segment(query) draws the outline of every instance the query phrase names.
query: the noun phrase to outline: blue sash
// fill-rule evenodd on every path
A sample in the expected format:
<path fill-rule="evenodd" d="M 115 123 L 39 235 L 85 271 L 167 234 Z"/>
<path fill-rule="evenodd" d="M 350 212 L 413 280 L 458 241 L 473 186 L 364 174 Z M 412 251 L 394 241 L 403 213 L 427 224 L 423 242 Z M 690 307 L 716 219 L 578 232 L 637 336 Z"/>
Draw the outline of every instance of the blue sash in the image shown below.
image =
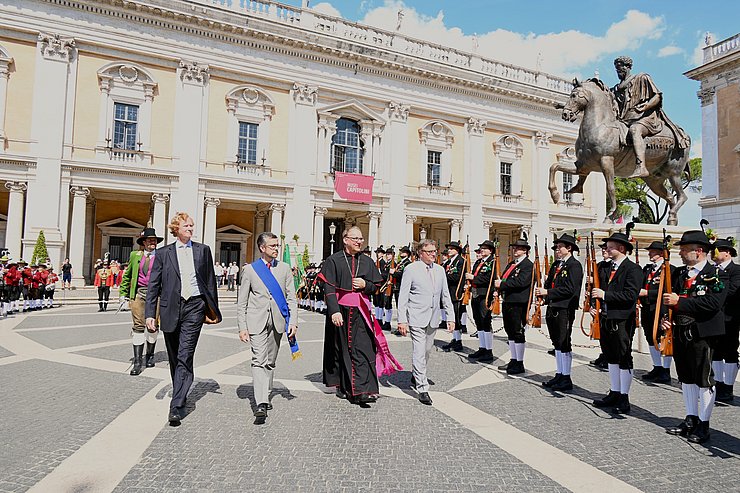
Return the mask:
<path fill-rule="evenodd" d="M 290 310 L 283 291 L 275 277 L 262 259 L 259 259 L 254 262 L 251 265 L 258 276 L 265 285 L 278 306 L 282 315 L 285 320 L 285 332 L 290 346 L 292 359 L 294 360 L 302 355 L 300 351 L 296 338 L 289 336 L 290 314 Z"/>

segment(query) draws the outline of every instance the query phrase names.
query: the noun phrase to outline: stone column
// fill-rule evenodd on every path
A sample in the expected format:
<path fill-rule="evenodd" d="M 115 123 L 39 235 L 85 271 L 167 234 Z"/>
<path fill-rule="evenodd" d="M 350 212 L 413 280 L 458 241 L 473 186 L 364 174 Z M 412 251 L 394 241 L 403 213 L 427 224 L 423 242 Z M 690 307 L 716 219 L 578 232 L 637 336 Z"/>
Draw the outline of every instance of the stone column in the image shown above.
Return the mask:
<path fill-rule="evenodd" d="M 406 229 L 404 242 L 401 244 L 407 244 L 414 241 L 414 224 L 417 220 L 417 216 L 410 215 L 406 215 Z"/>
<path fill-rule="evenodd" d="M 368 238 L 366 244 L 368 245 L 373 249 L 377 248 L 380 244 L 379 237 L 379 221 L 382 215 L 380 212 L 372 211 L 368 213 L 369 223 L 369 231 Z"/>
<path fill-rule="evenodd" d="M 8 82 L 10 74 L 10 65 L 13 64 L 13 59 L 8 57 L 4 57 L 0 51 L 0 150 L 4 150 L 5 140 L 5 122 L 6 106 Z"/>
<path fill-rule="evenodd" d="M 485 163 L 485 142 L 484 135 L 487 121 L 475 118 L 469 118 L 466 128 L 465 177 L 464 189 L 470 198 L 468 213 L 465 219 L 466 232 L 470 235 L 471 243 L 478 243 L 489 237 L 483 226 L 483 203 L 484 181 L 480 175 L 481 171 L 480 163 Z"/>
<path fill-rule="evenodd" d="M 533 137 L 535 150 L 535 154 L 533 164 L 534 169 L 532 174 L 533 186 L 532 203 L 534 209 L 538 211 L 533 218 L 533 224 L 532 233 L 537 235 L 541 239 L 549 237 L 549 227 L 551 203 L 552 203 L 548 187 L 549 173 L 549 169 L 552 159 L 550 153 L 550 140 L 551 136 L 545 132 L 537 131 Z"/>
<path fill-rule="evenodd" d="M 5 183 L 5 187 L 9 192 L 9 199 L 7 219 L 5 247 L 10 251 L 10 256 L 17 260 L 21 257 L 22 253 L 21 248 L 22 242 L 24 211 L 24 195 L 27 188 L 26 183 L 20 182 L 9 181 Z"/>
<path fill-rule="evenodd" d="M 87 198 L 90 194 L 90 189 L 82 187 L 71 187 L 70 192 L 73 197 L 71 228 L 69 240 L 69 258 L 73 268 L 73 275 L 72 284 L 75 286 L 84 286 L 85 281 L 83 273 L 83 267 L 85 243 L 85 233 Z"/>
<path fill-rule="evenodd" d="M 152 224 L 157 234 L 164 238 L 167 238 L 166 232 L 168 222 L 166 215 L 166 205 L 169 201 L 169 194 L 158 194 L 156 193 L 152 195 L 152 200 L 154 203 Z"/>
<path fill-rule="evenodd" d="M 313 253 L 312 257 L 313 261 L 317 263 L 321 261 L 323 256 L 324 228 L 324 217 L 328 211 L 327 208 L 321 207 L 314 207 L 313 241 L 311 249 Z"/>
<path fill-rule="evenodd" d="M 216 219 L 217 208 L 220 204 L 220 199 L 212 197 L 206 197 L 204 201 L 205 205 L 205 223 L 203 228 L 204 234 L 204 243 L 209 246 L 215 259 L 217 257 L 216 250 Z"/>
<path fill-rule="evenodd" d="M 718 113 L 714 87 L 702 87 L 697 94 L 701 102 L 702 122 L 702 139 L 701 143 L 702 155 L 702 199 L 717 199 L 719 196 L 719 182 L 718 121 Z"/>
<path fill-rule="evenodd" d="M 388 105 L 388 122 L 383 131 L 387 158 L 379 168 L 379 176 L 384 186 L 389 192 L 389 207 L 386 211 L 386 217 L 383 222 L 382 237 L 378 238 L 378 242 L 387 245 L 393 244 L 403 237 L 407 235 L 408 227 L 404 223 L 405 211 L 405 196 L 408 179 L 405 172 L 400 175 L 392 173 L 392 161 L 403 162 L 408 161 L 409 149 L 408 118 L 411 107 L 400 102 L 391 101 Z"/>
<path fill-rule="evenodd" d="M 270 231 L 279 237 L 282 233 L 283 214 L 286 206 L 282 204 L 272 204 L 269 208 L 271 213 L 270 226 Z"/>
<path fill-rule="evenodd" d="M 460 237 L 460 233 L 462 224 L 462 220 L 458 219 L 454 219 L 449 221 L 450 229 L 450 241 L 460 241 L 462 244 L 462 240 Z"/>

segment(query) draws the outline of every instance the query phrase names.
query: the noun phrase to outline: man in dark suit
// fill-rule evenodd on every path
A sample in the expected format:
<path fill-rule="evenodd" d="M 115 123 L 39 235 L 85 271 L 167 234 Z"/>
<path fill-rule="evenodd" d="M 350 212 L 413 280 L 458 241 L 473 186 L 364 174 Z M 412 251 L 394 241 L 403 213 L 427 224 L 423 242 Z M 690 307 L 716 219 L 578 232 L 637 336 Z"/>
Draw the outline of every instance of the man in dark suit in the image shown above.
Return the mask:
<path fill-rule="evenodd" d="M 463 249 L 459 242 L 454 241 L 446 245 L 448 253 L 448 258 L 443 267 L 446 273 L 448 288 L 453 304 L 455 328 L 453 332 L 453 339 L 442 347 L 445 352 L 456 351 L 462 351 L 463 347 L 462 340 L 462 334 L 467 332 L 462 316 L 466 308 L 462 306 L 461 301 L 465 285 L 462 279 L 465 261 L 461 253 Z M 446 314 L 450 318 L 453 314 Z"/>
<path fill-rule="evenodd" d="M 493 270 L 495 244 L 490 240 L 486 240 L 479 245 L 481 252 L 481 258 L 476 261 L 472 269 L 472 273 L 466 273 L 464 277 L 472 282 L 472 293 L 471 306 L 478 331 L 479 343 L 479 349 L 468 356 L 469 359 L 484 363 L 491 363 L 494 359 L 492 348 L 493 341 L 492 332 L 492 315 L 489 307 L 493 291 L 490 287 Z"/>
<path fill-rule="evenodd" d="M 613 406 L 614 412 L 625 414 L 630 412 L 629 395 L 632 379 L 633 362 L 631 348 L 636 326 L 636 306 L 642 282 L 642 269 L 627 257 L 634 249 L 629 240 L 629 225 L 627 234 L 618 232 L 604 239 L 611 261 L 611 269 L 600 281 L 601 288 L 593 288 L 592 298 L 602 300 L 602 325 L 600 339 L 601 349 L 607 361 L 610 380 L 610 391 L 605 397 L 594 401 L 593 405 L 600 408 Z M 593 310 L 592 315 L 599 316 Z"/>
<path fill-rule="evenodd" d="M 715 350 L 712 363 L 717 392 L 716 400 L 722 402 L 730 402 L 734 400 L 733 388 L 738 372 L 738 349 L 740 342 L 740 268 L 732 259 L 737 256 L 733 238 L 717 239 L 713 245 L 713 258 L 718 267 L 728 276 L 727 291 L 727 298 L 724 306 L 725 322 L 725 333 L 719 341 Z"/>
<path fill-rule="evenodd" d="M 208 323 L 218 323 L 222 319 L 218 306 L 217 288 L 212 256 L 209 246 L 191 241 L 194 227 L 193 219 L 186 213 L 179 212 L 170 220 L 169 229 L 177 241 L 158 250 L 151 272 L 145 310 L 147 331 L 156 332 L 157 301 L 159 304 L 160 327 L 164 335 L 173 387 L 169 416 L 170 426 L 180 425 L 187 394 L 193 381 L 193 357 L 202 326 L 208 316 Z"/>
<path fill-rule="evenodd" d="M 554 251 L 556 260 L 551 266 L 544 287 L 535 288 L 535 295 L 544 297 L 544 301 L 548 306 L 545 317 L 549 334 L 555 350 L 556 364 L 556 373 L 553 378 L 543 383 L 545 387 L 558 391 L 571 391 L 573 386 L 571 377 L 572 357 L 572 347 L 571 343 L 572 327 L 579 304 L 581 285 L 583 278 L 583 269 L 581 264 L 573 255 L 574 251 L 579 251 L 576 237 L 563 233 L 560 238 L 556 238 L 552 247 Z"/>
<path fill-rule="evenodd" d="M 684 233 L 676 245 L 680 246 L 679 254 L 684 264 L 673 279 L 672 293 L 663 293 L 663 303 L 673 310 L 673 320 L 664 320 L 661 327 L 668 331 L 673 323 L 673 354 L 678 378 L 681 383 L 687 415 L 681 423 L 666 430 L 669 434 L 687 437 L 690 442 L 703 443 L 710 438 L 709 423 L 715 400 L 714 381 L 711 372 L 711 360 L 717 341 L 725 333 L 725 316 L 723 310 L 727 294 L 728 276 L 719 267 L 708 262 L 707 254 L 712 247 L 704 231 L 692 230 Z"/>
<path fill-rule="evenodd" d="M 513 258 L 507 265 L 501 278 L 494 281 L 495 287 L 503 298 L 502 316 L 504 328 L 507 334 L 511 357 L 508 364 L 498 367 L 502 370 L 506 370 L 507 374 L 520 374 L 525 372 L 523 361 L 525 345 L 525 329 L 528 315 L 527 310 L 531 295 L 533 270 L 534 264 L 528 257 L 530 248 L 526 236 L 511 243 Z"/>

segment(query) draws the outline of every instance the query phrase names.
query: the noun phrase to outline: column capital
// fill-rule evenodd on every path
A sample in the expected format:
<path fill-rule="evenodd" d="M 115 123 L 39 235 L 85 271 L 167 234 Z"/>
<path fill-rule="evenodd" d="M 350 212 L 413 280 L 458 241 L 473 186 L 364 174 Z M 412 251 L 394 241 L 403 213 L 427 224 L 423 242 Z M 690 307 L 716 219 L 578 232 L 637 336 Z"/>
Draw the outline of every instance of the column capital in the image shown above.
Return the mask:
<path fill-rule="evenodd" d="M 76 46 L 74 38 L 68 37 L 63 37 L 58 34 L 41 32 L 38 36 L 37 44 L 43 57 L 48 60 L 62 61 L 68 63 L 72 61 L 76 52 Z"/>
<path fill-rule="evenodd" d="M 382 217 L 382 213 L 381 212 L 371 211 L 367 213 L 367 217 L 372 220 L 380 219 Z"/>
<path fill-rule="evenodd" d="M 11 181 L 7 181 L 4 186 L 10 193 L 17 192 L 23 192 L 27 190 L 27 184 L 24 182 Z"/>
<path fill-rule="evenodd" d="M 414 215 L 406 215 L 406 222 L 412 224 L 416 222 L 418 218 Z"/>
<path fill-rule="evenodd" d="M 464 222 L 460 219 L 453 219 L 449 221 L 449 225 L 452 226 L 457 227 L 461 227 L 463 223 Z"/>
<path fill-rule="evenodd" d="M 213 197 L 207 197 L 204 199 L 204 203 L 206 207 L 211 207 L 215 208 L 219 206 L 221 202 L 219 198 Z"/>
<path fill-rule="evenodd" d="M 484 134 L 487 124 L 486 120 L 470 117 L 467 123 L 467 129 L 470 135 L 482 136 Z"/>
<path fill-rule="evenodd" d="M 316 103 L 318 96 L 318 87 L 308 85 L 295 82 L 293 85 L 292 91 L 294 100 L 296 103 L 301 104 L 312 106 Z"/>
<path fill-rule="evenodd" d="M 267 211 L 265 210 L 257 210 L 255 214 L 256 217 L 259 218 L 265 218 L 267 215 Z"/>
<path fill-rule="evenodd" d="M 70 194 L 74 197 L 88 197 L 90 194 L 90 189 L 85 187 L 78 186 L 74 186 L 70 188 Z"/>
<path fill-rule="evenodd" d="M 169 194 L 164 194 L 156 193 L 152 195 L 152 201 L 155 203 L 161 203 L 163 204 L 169 202 L 170 198 Z"/>
<path fill-rule="evenodd" d="M 209 65 L 183 60 L 179 60 L 179 77 L 185 82 L 190 82 L 196 84 L 204 85 L 208 82 L 209 78 L 210 69 Z"/>
<path fill-rule="evenodd" d="M 407 122 L 411 106 L 409 105 L 394 101 L 390 101 L 388 104 L 388 113 L 390 121 Z"/>
<path fill-rule="evenodd" d="M 317 217 L 318 216 L 322 217 L 326 215 L 328 211 L 328 208 L 315 206 L 314 209 L 314 213 Z"/>
<path fill-rule="evenodd" d="M 538 148 L 549 148 L 551 138 L 552 134 L 542 131 L 536 131 L 535 136 L 535 143 Z"/>
<path fill-rule="evenodd" d="M 493 226 L 494 222 L 492 221 L 483 221 L 483 225 L 485 229 L 489 229 Z"/>
<path fill-rule="evenodd" d="M 268 209 L 271 211 L 276 212 L 280 212 L 280 213 L 284 212 L 286 206 L 283 204 L 271 204 Z"/>
<path fill-rule="evenodd" d="M 697 97 L 700 99 L 702 107 L 710 105 L 714 103 L 715 87 L 702 87 L 697 93 Z"/>

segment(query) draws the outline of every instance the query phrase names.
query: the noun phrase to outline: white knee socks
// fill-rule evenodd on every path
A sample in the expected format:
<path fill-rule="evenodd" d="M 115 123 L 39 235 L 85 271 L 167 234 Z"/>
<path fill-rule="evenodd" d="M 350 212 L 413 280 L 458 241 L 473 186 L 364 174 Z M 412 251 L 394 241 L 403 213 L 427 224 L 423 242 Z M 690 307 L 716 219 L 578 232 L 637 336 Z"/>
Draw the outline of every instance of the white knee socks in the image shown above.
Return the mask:
<path fill-rule="evenodd" d="M 461 331 L 459 330 L 454 330 L 453 333 L 453 340 L 457 341 L 461 341 Z"/>
<path fill-rule="evenodd" d="M 630 389 L 632 381 L 632 370 L 620 369 L 620 394 L 629 394 Z"/>
<path fill-rule="evenodd" d="M 516 358 L 514 358 L 518 361 L 523 361 L 525 348 L 526 344 L 524 343 L 514 343 L 516 352 Z"/>
<path fill-rule="evenodd" d="M 517 360 L 517 353 L 515 344 L 513 340 L 509 340 L 508 343 L 509 348 L 511 356 L 510 359 L 515 360 Z"/>
<path fill-rule="evenodd" d="M 608 370 L 610 381 L 610 390 L 614 392 L 620 392 L 621 387 L 620 372 L 619 365 L 610 363 L 608 366 Z"/>
<path fill-rule="evenodd" d="M 699 420 L 708 422 L 710 419 L 714 405 L 716 393 L 714 387 L 706 388 L 697 387 L 699 395 Z"/>
<path fill-rule="evenodd" d="M 733 385 L 736 380 L 739 368 L 738 363 L 724 363 L 724 379 L 723 383 L 727 385 Z"/>
<path fill-rule="evenodd" d="M 562 371 L 563 375 L 567 376 L 571 376 L 572 358 L 572 352 L 561 352 L 562 364 Z"/>
<path fill-rule="evenodd" d="M 720 360 L 721 361 L 712 361 L 711 366 L 712 364 L 712 368 L 714 375 L 714 380 L 718 382 L 724 382 L 724 362 Z"/>
<path fill-rule="evenodd" d="M 694 384 L 682 384 L 682 389 L 685 403 L 686 413 L 687 415 L 698 416 L 699 414 L 699 387 Z"/>
<path fill-rule="evenodd" d="M 562 355 L 561 351 L 557 350 L 555 350 L 556 366 L 556 373 L 558 374 L 562 374 Z"/>
<path fill-rule="evenodd" d="M 663 368 L 670 369 L 672 362 L 672 356 L 663 356 L 662 358 Z"/>
<path fill-rule="evenodd" d="M 655 347 L 651 345 L 649 348 L 650 354 L 652 361 L 652 363 L 654 367 L 658 367 L 662 366 L 661 355 L 660 351 L 658 351 Z"/>

